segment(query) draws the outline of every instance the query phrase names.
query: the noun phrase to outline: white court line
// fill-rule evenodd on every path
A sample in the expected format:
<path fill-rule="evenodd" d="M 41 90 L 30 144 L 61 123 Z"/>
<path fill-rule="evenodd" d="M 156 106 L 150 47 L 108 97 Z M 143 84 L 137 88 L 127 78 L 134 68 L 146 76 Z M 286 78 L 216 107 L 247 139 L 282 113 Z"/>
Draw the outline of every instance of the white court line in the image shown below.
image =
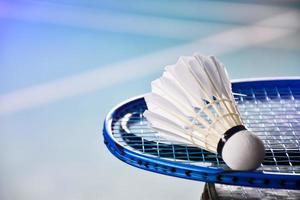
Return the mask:
<path fill-rule="evenodd" d="M 222 31 L 226 28 L 231 28 L 237 25 L 222 23 L 214 23 L 202 21 L 175 19 L 151 16 L 115 13 L 102 10 L 70 6 L 66 6 L 50 3 L 51 4 L 39 3 L 23 3 L 17 4 L 0 1 L 0 18 L 7 19 L 15 19 L 24 21 L 37 22 L 81 28 L 97 30 L 102 30 L 125 33 L 139 34 L 149 36 L 155 36 L 178 39 L 185 40 L 197 39 L 204 33 Z M 231 8 L 234 13 L 239 13 L 238 15 L 241 19 L 249 17 L 252 15 L 259 16 L 261 12 L 264 16 L 270 16 L 273 12 L 278 13 L 288 10 L 288 9 L 279 8 L 275 9 L 276 12 L 271 9 L 274 7 L 262 6 L 254 6 L 230 4 L 227 9 Z M 266 26 L 276 28 L 298 29 L 300 26 L 299 22 L 289 21 L 273 20 L 272 23 L 266 21 L 265 23 L 257 26 Z M 289 9 L 292 16 L 299 16 L 297 11 L 293 11 L 293 9 Z M 245 12 L 241 17 L 240 14 L 241 11 Z M 221 14 L 225 10 L 219 10 Z M 297 17 L 289 19 L 297 19 Z"/>
<path fill-rule="evenodd" d="M 79 74 L 70 76 L 62 79 L 22 89 L 6 94 L 0 96 L 0 114 L 10 113 L 42 105 L 68 97 L 85 93 L 90 91 L 102 89 L 109 86 L 145 76 L 162 68 L 163 65 L 174 63 L 180 55 L 190 55 L 195 52 L 200 52 L 206 54 L 213 54 L 218 55 L 254 45 L 259 45 L 288 35 L 295 32 L 293 30 L 268 28 L 257 26 L 261 23 L 265 23 L 266 19 L 251 26 L 234 29 L 217 34 L 207 38 L 202 39 L 183 45 L 159 51 L 123 62 L 111 65 L 94 70 Z M 275 17 L 274 19 L 287 20 L 292 16 L 290 12 Z M 273 19 L 267 19 L 269 22 Z"/>

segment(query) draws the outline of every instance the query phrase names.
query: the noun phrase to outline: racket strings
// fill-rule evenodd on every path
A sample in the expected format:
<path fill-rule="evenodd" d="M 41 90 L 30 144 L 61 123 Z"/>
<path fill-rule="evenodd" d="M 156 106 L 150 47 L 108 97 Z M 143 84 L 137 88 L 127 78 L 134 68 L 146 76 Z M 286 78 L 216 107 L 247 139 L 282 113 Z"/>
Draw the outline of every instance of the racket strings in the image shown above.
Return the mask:
<path fill-rule="evenodd" d="M 235 92 L 247 95 L 239 96 L 236 100 L 242 118 L 246 126 L 257 134 L 264 142 L 267 150 L 265 159 L 260 169 L 266 171 L 272 171 L 298 173 L 300 172 L 300 115 L 300 90 L 296 87 L 271 87 L 269 88 L 245 88 L 235 91 Z M 122 110 L 112 123 L 113 135 L 118 142 L 124 146 L 143 153 L 163 158 L 195 165 L 225 167 L 224 163 L 221 158 L 217 155 L 189 145 L 176 143 L 161 137 L 154 131 L 148 127 L 147 122 L 141 114 L 146 108 L 144 103 L 140 102 L 133 106 Z M 129 119 L 122 118 L 128 113 L 134 113 Z M 128 129 L 127 133 L 120 124 L 126 124 Z"/>

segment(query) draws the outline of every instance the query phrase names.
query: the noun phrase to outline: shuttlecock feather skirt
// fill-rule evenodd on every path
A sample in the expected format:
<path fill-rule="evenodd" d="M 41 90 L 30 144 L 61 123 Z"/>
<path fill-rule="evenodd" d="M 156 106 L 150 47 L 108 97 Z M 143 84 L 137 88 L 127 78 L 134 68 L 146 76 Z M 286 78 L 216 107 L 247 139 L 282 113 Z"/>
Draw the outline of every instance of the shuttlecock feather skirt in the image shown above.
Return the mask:
<path fill-rule="evenodd" d="M 243 131 L 244 127 L 231 90 L 231 84 L 224 66 L 213 56 L 203 56 L 197 54 L 193 56 L 181 56 L 176 64 L 167 66 L 162 76 L 151 83 L 152 92 L 146 95 L 145 99 L 148 109 L 143 113 L 150 124 L 152 128 L 158 132 L 158 136 L 165 138 L 169 141 L 173 141 L 198 146 L 211 152 L 222 154 L 222 149 L 226 141 L 236 133 L 241 132 L 245 133 L 248 131 Z M 250 143 L 255 143 L 260 147 L 262 156 L 264 149 L 263 145 L 259 139 L 253 136 L 240 136 L 246 138 L 244 142 L 250 142 L 245 147 L 253 148 Z M 229 146 L 237 146 L 238 140 L 232 139 L 235 143 Z M 252 168 L 257 166 L 258 162 L 253 164 Z M 237 154 L 236 162 L 241 155 Z M 237 151 L 233 148 L 232 151 Z M 242 169 L 249 169 L 245 167 Z"/>

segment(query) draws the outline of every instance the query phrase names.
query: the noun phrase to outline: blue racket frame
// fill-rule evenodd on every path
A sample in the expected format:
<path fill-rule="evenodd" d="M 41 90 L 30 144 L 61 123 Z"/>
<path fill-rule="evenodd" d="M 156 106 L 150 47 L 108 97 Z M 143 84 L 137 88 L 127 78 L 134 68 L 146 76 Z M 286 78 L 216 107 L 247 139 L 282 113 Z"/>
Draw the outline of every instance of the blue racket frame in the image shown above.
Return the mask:
<path fill-rule="evenodd" d="M 143 96 L 139 96 L 126 101 L 122 103 L 112 110 L 107 116 L 104 122 L 103 130 L 104 142 L 111 153 L 122 161 L 135 167 L 161 174 L 187 179 L 212 183 L 219 183 L 224 184 L 245 186 L 267 188 L 296 189 L 300 189 L 300 174 L 279 172 L 251 171 L 234 171 L 216 167 L 208 167 L 192 165 L 161 158 L 136 151 L 130 148 L 128 148 L 119 143 L 114 137 L 112 130 L 112 125 L 113 121 L 119 114 L 119 112 L 132 105 L 145 104 Z M 276 87 L 289 87 L 300 88 L 300 77 L 295 78 L 284 78 L 264 80 L 257 79 L 247 80 L 242 80 L 234 81 L 232 85 L 233 92 L 238 92 L 242 89 L 251 86 L 252 88 L 259 87 L 266 87 L 276 85 Z"/>

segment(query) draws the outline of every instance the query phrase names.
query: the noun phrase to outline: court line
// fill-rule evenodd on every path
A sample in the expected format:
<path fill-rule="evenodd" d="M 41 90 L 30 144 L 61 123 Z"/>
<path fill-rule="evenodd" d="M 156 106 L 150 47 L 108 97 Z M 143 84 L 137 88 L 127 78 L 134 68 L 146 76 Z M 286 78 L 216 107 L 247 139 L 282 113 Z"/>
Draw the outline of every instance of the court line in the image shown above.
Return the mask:
<path fill-rule="evenodd" d="M 162 50 L 120 63 L 113 64 L 83 73 L 74 75 L 42 84 L 14 91 L 0 96 L 0 114 L 6 114 L 43 105 L 52 102 L 68 97 L 82 94 L 88 92 L 101 89 L 136 78 L 140 78 L 161 69 L 165 65 L 173 63 L 177 60 L 180 55 L 190 55 L 195 52 L 200 52 L 206 54 L 213 54 L 218 55 L 254 45 L 260 45 L 264 43 L 269 42 L 282 37 L 285 37 L 295 32 L 294 30 L 286 29 L 277 29 L 258 26 L 268 21 L 272 23 L 272 19 L 279 20 L 289 20 L 291 13 L 286 13 L 269 19 L 263 20 L 251 26 L 242 27 L 219 33 L 212 36 L 182 45 Z"/>
<path fill-rule="evenodd" d="M 203 32 L 222 31 L 226 28 L 232 28 L 232 26 L 239 26 L 235 24 L 214 23 L 205 21 L 188 20 L 160 17 L 140 15 L 115 13 L 107 11 L 88 8 L 84 8 L 73 6 L 66 6 L 52 3 L 48 4 L 42 3 L 19 3 L 17 4 L 5 2 L 0 2 L 0 18 L 7 19 L 13 19 L 25 21 L 44 23 L 80 28 L 111 31 L 115 32 L 139 34 L 149 36 L 155 36 L 185 40 L 198 39 Z M 255 20 L 258 16 L 268 16 L 274 13 L 278 13 L 291 9 L 283 9 L 276 8 L 276 12 L 272 10 L 273 7 L 255 5 L 247 7 L 249 5 L 229 4 L 227 10 L 232 6 L 232 11 L 235 6 L 238 13 L 243 11 L 244 13 L 240 19 L 245 18 L 253 19 L 255 18 L 249 16 L 256 16 Z M 274 20 L 272 23 L 268 22 L 258 25 L 278 28 L 296 29 L 300 27 L 299 22 Z M 292 9 L 291 14 L 299 16 L 297 12 Z M 220 14 L 218 15 L 222 16 L 225 14 Z M 264 13 L 262 15 L 258 13 Z"/>

